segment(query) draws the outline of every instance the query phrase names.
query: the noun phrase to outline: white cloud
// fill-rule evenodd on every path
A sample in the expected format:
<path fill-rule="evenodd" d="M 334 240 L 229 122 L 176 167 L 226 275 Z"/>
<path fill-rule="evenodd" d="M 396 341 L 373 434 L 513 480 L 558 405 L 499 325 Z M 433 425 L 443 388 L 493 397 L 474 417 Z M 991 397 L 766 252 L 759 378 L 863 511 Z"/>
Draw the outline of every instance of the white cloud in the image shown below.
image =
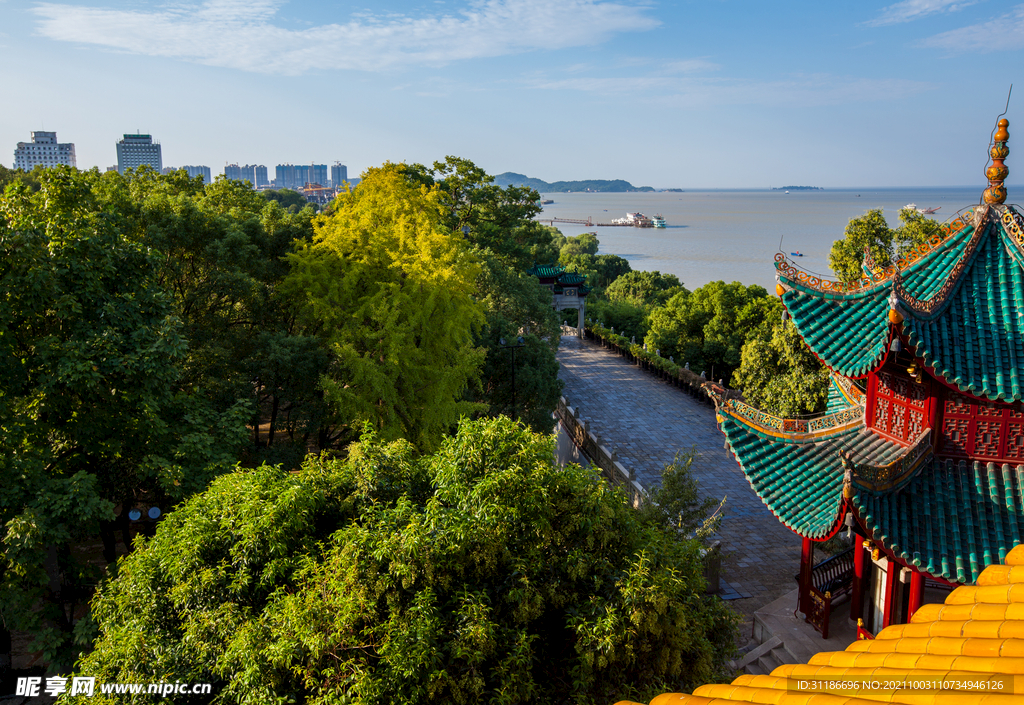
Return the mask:
<path fill-rule="evenodd" d="M 650 30 L 660 24 L 637 7 L 609 0 L 475 0 L 456 13 L 413 18 L 403 15 L 360 15 L 343 24 L 328 24 L 297 31 L 272 24 L 280 3 L 275 0 L 209 0 L 197 6 L 169 6 L 159 11 L 127 11 L 49 3 L 38 4 L 32 11 L 39 17 L 38 33 L 54 40 L 90 44 L 136 54 L 174 58 L 209 65 L 259 72 L 293 75 L 316 69 L 348 69 L 375 71 L 415 64 L 438 66 L 455 61 L 520 53 L 540 49 L 555 49 L 596 44 L 619 32 Z"/>
<path fill-rule="evenodd" d="M 901 23 L 915 20 L 932 14 L 944 12 L 953 12 L 974 4 L 980 0 L 904 0 L 882 10 L 880 17 L 866 23 L 870 26 L 878 26 Z"/>
<path fill-rule="evenodd" d="M 980 51 L 1015 50 L 1024 48 L 1024 5 L 1017 5 L 1008 13 L 994 20 L 969 26 L 939 34 L 922 41 L 921 46 L 945 49 L 957 53 L 972 51 Z"/>
<path fill-rule="evenodd" d="M 532 81 L 533 88 L 549 90 L 574 90 L 612 96 L 626 95 L 659 103 L 669 103 L 683 107 L 701 107 L 727 105 L 747 105 L 805 107 L 871 102 L 901 97 L 934 89 L 934 85 L 923 82 L 898 79 L 867 79 L 819 74 L 794 76 L 790 79 L 764 82 L 698 77 L 659 76 L 571 78 Z"/>

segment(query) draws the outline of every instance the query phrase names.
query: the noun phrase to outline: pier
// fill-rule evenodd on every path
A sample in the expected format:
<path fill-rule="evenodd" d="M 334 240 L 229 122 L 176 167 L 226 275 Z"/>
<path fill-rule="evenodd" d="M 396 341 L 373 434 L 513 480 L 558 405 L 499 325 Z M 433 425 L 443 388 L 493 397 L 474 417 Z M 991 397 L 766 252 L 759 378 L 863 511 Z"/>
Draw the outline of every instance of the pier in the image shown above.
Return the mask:
<path fill-rule="evenodd" d="M 537 222 L 552 225 L 560 223 L 582 225 L 589 227 L 645 227 L 649 228 L 654 226 L 648 221 L 645 225 L 638 222 L 621 223 L 623 222 L 609 222 L 605 223 L 599 222 L 595 223 L 590 216 L 586 219 L 567 219 L 561 218 L 537 219 Z"/>

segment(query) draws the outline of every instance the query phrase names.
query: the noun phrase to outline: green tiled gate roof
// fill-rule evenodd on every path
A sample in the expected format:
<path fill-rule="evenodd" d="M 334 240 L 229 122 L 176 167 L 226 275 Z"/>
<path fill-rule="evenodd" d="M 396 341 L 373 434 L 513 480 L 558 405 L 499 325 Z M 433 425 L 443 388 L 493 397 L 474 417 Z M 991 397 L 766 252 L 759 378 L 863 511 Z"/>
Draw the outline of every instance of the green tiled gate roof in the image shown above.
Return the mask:
<path fill-rule="evenodd" d="M 859 515 L 873 536 L 897 557 L 934 576 L 961 583 L 974 583 L 984 568 L 1002 562 L 1007 552 L 1022 542 L 1024 535 L 1024 501 L 1020 492 L 1024 486 L 1024 465 L 1015 466 L 966 461 L 934 460 L 909 483 L 897 492 L 877 494 L 861 490 L 855 492 L 853 502 Z"/>
<path fill-rule="evenodd" d="M 844 472 L 838 455 L 840 450 L 852 450 L 857 461 L 884 464 L 899 455 L 902 448 L 873 434 L 860 425 L 817 438 L 814 442 L 800 441 L 785 437 L 771 437 L 720 409 L 721 429 L 725 433 L 728 447 L 732 451 L 756 494 L 784 525 L 800 535 L 814 539 L 825 538 L 834 530 L 840 518 Z"/>
<path fill-rule="evenodd" d="M 551 277 L 556 277 L 563 273 L 565 269 L 563 265 L 553 263 L 544 265 L 539 265 L 535 263 L 526 273 L 532 276 L 536 276 L 544 278 Z"/>

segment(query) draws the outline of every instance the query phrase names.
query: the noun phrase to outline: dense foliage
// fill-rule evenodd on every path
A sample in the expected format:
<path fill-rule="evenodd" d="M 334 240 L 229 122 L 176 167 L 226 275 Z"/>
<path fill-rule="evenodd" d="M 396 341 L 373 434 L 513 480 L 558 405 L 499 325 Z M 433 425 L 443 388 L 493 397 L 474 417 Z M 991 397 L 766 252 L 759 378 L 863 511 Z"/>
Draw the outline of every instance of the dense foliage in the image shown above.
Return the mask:
<path fill-rule="evenodd" d="M 651 307 L 665 304 L 673 296 L 682 291 L 682 284 L 676 275 L 669 274 L 662 274 L 658 271 L 627 271 L 619 276 L 607 287 L 606 292 L 608 299 L 614 302 L 624 302 L 639 306 L 647 306 Z"/>
<path fill-rule="evenodd" d="M 827 403 L 829 378 L 828 370 L 813 354 L 800 337 L 792 321 L 782 321 L 783 306 L 779 300 L 773 298 L 764 300 L 766 307 L 764 323 L 751 331 L 742 349 L 740 366 L 732 377 L 732 385 L 741 389 L 746 401 L 758 409 L 784 417 L 794 417 L 823 411 Z"/>
<path fill-rule="evenodd" d="M 492 177 L 468 160 L 450 156 L 428 168 L 421 165 L 406 167 L 406 173 L 420 182 L 437 189 L 446 226 L 463 237 L 480 267 L 474 290 L 475 300 L 484 307 L 485 323 L 475 334 L 474 345 L 485 354 L 479 376 L 466 392 L 466 400 L 481 403 L 477 414 L 516 416 L 538 432 L 552 431 L 554 423 L 551 413 L 557 403 L 562 388 L 555 357 L 559 341 L 558 319 L 551 307 L 551 293 L 525 272 L 535 261 L 552 262 L 565 238 L 555 229 L 541 225 L 532 219 L 539 211 L 536 192 L 528 188 L 495 186 Z M 516 344 L 521 336 L 524 347 L 513 353 L 507 346 Z"/>
<path fill-rule="evenodd" d="M 302 319 L 318 327 L 336 359 L 336 365 L 320 379 L 329 401 L 350 424 L 370 422 L 388 439 L 405 437 L 422 449 L 434 448 L 462 414 L 471 413 L 476 407 L 460 398 L 482 362 L 483 354 L 473 344 L 473 334 L 484 322 L 482 307 L 470 296 L 479 270 L 461 236 L 443 225 L 439 207 L 440 193 L 406 179 L 402 167 L 388 165 L 366 171 L 357 189 L 337 197 L 330 214 L 316 221 L 314 241 L 291 256 L 292 269 L 283 287 L 299 305 Z"/>
<path fill-rule="evenodd" d="M 717 280 L 690 292 L 684 289 L 669 299 L 663 307 L 655 308 L 650 317 L 650 330 L 646 338 L 648 349 L 658 349 L 662 356 L 684 361 L 696 372 L 705 372 L 709 379 L 729 379 L 741 362 L 741 349 L 748 333 L 762 322 L 767 314 L 764 306 L 757 302 L 767 298 L 767 290 L 757 285 L 745 286 L 737 282 L 729 284 Z"/>
<path fill-rule="evenodd" d="M 224 476 L 166 520 L 145 549 L 126 560 L 118 577 L 104 586 L 94 605 L 100 633 L 96 650 L 81 663 L 81 670 L 106 682 L 184 681 L 213 683 L 218 702 L 401 703 L 613 702 L 622 697 L 645 699 L 664 690 L 687 689 L 720 676 L 732 648 L 733 621 L 722 602 L 705 596 L 698 542 L 665 530 L 660 517 L 644 522 L 617 493 L 587 470 L 554 467 L 550 439 L 534 435 L 506 419 L 465 422 L 433 455 L 417 457 L 408 441 L 385 443 L 371 434 L 352 450 L 347 460 L 310 461 L 303 472 L 292 476 L 270 468 Z"/>
<path fill-rule="evenodd" d="M 259 192 L 261 197 L 269 201 L 274 201 L 291 213 L 297 213 L 308 207 L 316 209 L 316 204 L 309 203 L 305 196 L 298 192 L 291 189 L 282 188 L 280 189 L 270 189 Z"/>
<path fill-rule="evenodd" d="M 899 210 L 900 227 L 894 229 L 890 228 L 881 209 L 872 210 L 863 216 L 851 220 L 846 228 L 844 239 L 834 242 L 829 257 L 829 265 L 842 281 L 853 281 L 864 276 L 864 248 L 868 248 L 876 266 L 882 268 L 889 266 L 915 246 L 925 243 L 940 232 L 940 224 L 911 208 Z"/>
<path fill-rule="evenodd" d="M 119 174 L 80 173 L 67 167 L 44 171 L 38 193 L 15 180 L 0 199 L 0 474 L 4 479 L 0 491 L 0 617 L 4 628 L 31 632 L 47 660 L 66 665 L 72 657 L 77 604 L 96 575 L 71 548 L 75 542 L 102 534 L 108 560 L 113 560 L 113 531 L 119 505 L 124 526 L 132 504 L 140 497 L 165 507 L 204 487 L 211 478 L 233 466 L 244 442 L 251 405 L 245 397 L 221 403 L 198 386 L 204 380 L 188 375 L 188 324 L 163 280 L 167 260 L 139 239 L 139 224 L 149 216 L 144 207 L 114 208 L 131 187 Z"/>
<path fill-rule="evenodd" d="M 434 448 L 464 413 L 509 414 L 508 352 L 498 348 L 498 338 L 524 335 L 528 346 L 516 356 L 517 410 L 534 428 L 549 430 L 560 387 L 554 355 L 558 331 L 548 292 L 520 270 L 534 255 L 556 255 L 551 230 L 530 220 L 536 208 L 532 191 L 486 186 L 488 177 L 467 161 L 450 158 L 437 172 L 445 179 L 427 184 L 410 171 L 386 166 L 317 221 L 314 210 L 296 201 L 288 209 L 241 184 L 221 179 L 206 185 L 181 170 L 164 176 L 144 168 L 124 175 L 66 168 L 0 172 L 6 191 L 0 202 L 0 473 L 0 651 L 7 652 L 9 630 L 28 631 L 48 662 L 67 665 L 87 640 L 81 607 L 103 571 L 99 556 L 84 555 L 79 547 L 100 538 L 107 563 L 131 546 L 130 510 L 158 505 L 165 512 L 240 462 L 254 466 L 264 459 L 296 469 L 310 450 L 343 449 L 371 419 L 388 438 L 409 437 L 422 449 Z"/>

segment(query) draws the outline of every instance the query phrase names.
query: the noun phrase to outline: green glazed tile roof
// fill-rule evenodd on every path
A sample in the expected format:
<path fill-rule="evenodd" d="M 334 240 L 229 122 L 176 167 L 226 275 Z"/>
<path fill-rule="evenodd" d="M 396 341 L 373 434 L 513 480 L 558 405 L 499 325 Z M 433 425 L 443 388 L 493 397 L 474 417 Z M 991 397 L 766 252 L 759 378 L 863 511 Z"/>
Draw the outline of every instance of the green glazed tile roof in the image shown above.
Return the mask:
<path fill-rule="evenodd" d="M 899 298 L 905 318 L 901 330 L 935 373 L 951 384 L 972 395 L 993 400 L 1015 401 L 1024 399 L 1024 219 L 1011 207 L 991 210 L 972 251 L 975 229 L 969 224 L 905 267 L 900 274 L 906 298 Z M 893 286 L 892 277 L 851 293 L 842 293 L 809 283 L 813 278 L 791 272 L 780 273 L 780 280 L 788 289 L 781 297 L 806 345 L 832 370 L 847 377 L 862 377 L 877 368 L 884 359 L 890 330 L 888 314 Z"/>
<path fill-rule="evenodd" d="M 721 412 L 721 426 L 729 448 L 735 456 L 756 494 L 782 523 L 801 536 L 818 539 L 828 536 L 839 522 L 844 472 L 838 454 L 839 450 L 852 450 L 855 461 L 883 464 L 895 459 L 903 449 L 858 425 L 818 438 L 813 442 L 802 442 L 786 437 L 771 437 L 753 428 L 742 419 Z"/>
<path fill-rule="evenodd" d="M 1024 467 L 967 461 L 933 460 L 899 491 L 879 495 L 859 489 L 855 492 L 853 502 L 859 515 L 874 538 L 901 559 L 934 576 L 961 583 L 974 583 L 985 566 L 1001 563 L 1010 549 L 1021 543 L 1024 536 L 1024 504 L 1021 493 L 1024 482 Z"/>
<path fill-rule="evenodd" d="M 846 377 L 861 377 L 874 369 L 883 357 L 888 336 L 888 287 L 878 287 L 861 295 L 838 298 L 829 295 L 793 288 L 781 297 L 800 335 L 815 354 L 833 370 Z"/>
<path fill-rule="evenodd" d="M 576 285 L 581 284 L 586 281 L 586 277 L 577 273 L 565 272 L 558 277 L 559 284 L 566 285 Z"/>
<path fill-rule="evenodd" d="M 556 264 L 538 265 L 535 263 L 533 267 L 526 271 L 528 275 L 545 278 L 552 277 L 556 277 L 565 271 L 562 265 Z"/>
<path fill-rule="evenodd" d="M 826 411 L 831 412 L 839 409 L 846 408 L 849 404 L 845 397 L 833 378 L 830 382 L 828 390 L 828 395 Z"/>
<path fill-rule="evenodd" d="M 1017 258 L 1021 256 L 1017 246 L 1001 225 L 992 224 L 980 241 L 972 261 L 966 268 L 938 314 L 930 320 L 915 315 L 907 316 L 904 322 L 904 331 L 926 364 L 949 383 L 972 395 L 993 400 L 1018 401 L 1024 398 L 1024 272 Z"/>
<path fill-rule="evenodd" d="M 854 406 L 840 387 L 835 374 L 830 376 L 828 390 L 828 396 L 826 408 L 826 412 L 829 413 Z"/>

